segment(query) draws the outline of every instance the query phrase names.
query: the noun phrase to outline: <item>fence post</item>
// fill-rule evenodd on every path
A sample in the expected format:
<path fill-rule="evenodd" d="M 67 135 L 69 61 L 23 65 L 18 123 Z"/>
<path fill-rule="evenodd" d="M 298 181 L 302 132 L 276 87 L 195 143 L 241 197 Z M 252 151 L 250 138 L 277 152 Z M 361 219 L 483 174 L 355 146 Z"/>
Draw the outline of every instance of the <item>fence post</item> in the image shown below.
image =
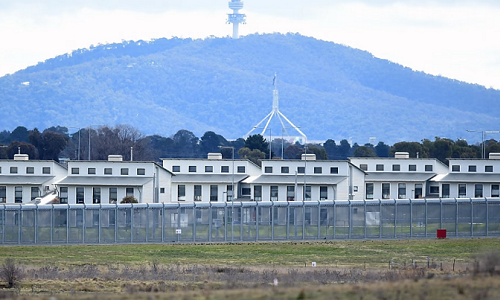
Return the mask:
<path fill-rule="evenodd" d="M 240 223 L 240 241 L 243 241 L 243 208 L 242 201 L 240 201 L 240 210 L 239 208 L 240 213 L 239 217 Z"/>
<path fill-rule="evenodd" d="M 117 243 L 118 237 L 118 205 L 119 204 L 115 203 L 115 206 L 114 211 L 115 209 L 114 218 L 114 243 Z"/>
<path fill-rule="evenodd" d="M 305 207 L 306 209 L 305 205 L 305 201 L 301 202 L 303 203 L 302 212 L 302 224 L 303 222 L 302 227 L 303 227 L 302 234 L 302 240 L 305 240 L 305 234 L 306 236 L 305 231 L 306 228 L 305 223 Z"/>
<path fill-rule="evenodd" d="M 443 225 L 443 209 L 442 200 L 440 197 L 440 224 L 439 228 L 442 229 Z"/>
<path fill-rule="evenodd" d="M 22 225 L 23 217 L 22 210 L 22 206 L 23 205 L 19 204 L 18 221 L 18 244 L 21 244 L 22 236 Z"/>
<path fill-rule="evenodd" d="M 472 238 L 474 235 L 473 222 L 474 224 L 473 206 L 473 202 L 472 198 L 469 198 L 470 202 L 470 216 L 471 220 L 470 225 L 470 232 Z"/>
<path fill-rule="evenodd" d="M 317 239 L 320 239 L 321 233 L 321 203 L 318 199 L 317 219 L 318 232 Z M 326 235 L 325 236 L 326 238 Z"/>
<path fill-rule="evenodd" d="M 379 200 L 379 238 L 382 238 L 383 224 L 382 219 L 383 221 L 382 214 L 382 208 L 381 199 L 377 199 Z"/>
<path fill-rule="evenodd" d="M 367 231 L 366 216 L 366 212 L 367 214 L 366 210 L 367 206 L 366 205 L 366 201 L 367 200 L 363 199 L 364 205 L 364 239 L 368 238 L 367 237 Z"/>
<path fill-rule="evenodd" d="M 147 207 L 146 208 L 146 221 L 145 236 L 146 234 L 145 241 L 148 242 L 149 240 L 149 229 L 150 225 L 149 210 L 149 203 L 146 203 Z"/>
<path fill-rule="evenodd" d="M 348 199 L 349 207 L 349 215 L 348 213 L 349 220 L 349 224 L 348 222 L 349 226 L 348 233 L 348 238 L 351 239 L 352 229 L 352 204 L 350 199 Z"/>
<path fill-rule="evenodd" d="M 134 237 L 134 218 L 135 220 L 134 215 L 135 215 L 134 204 L 131 204 L 130 212 L 131 216 L 131 224 L 130 222 L 131 230 L 131 243 L 133 243 Z"/>
<path fill-rule="evenodd" d="M 193 235 L 192 233 L 193 237 L 193 242 L 196 242 L 196 222 L 197 224 L 196 215 L 196 202 L 193 202 Z M 226 205 L 227 207 L 227 202 Z M 227 218 L 226 219 L 227 221 Z"/>
<path fill-rule="evenodd" d="M 486 212 L 486 236 L 489 236 L 489 230 L 488 232 L 489 222 L 489 207 L 488 200 L 485 196 Z"/>
<path fill-rule="evenodd" d="M 274 226 L 275 222 L 274 207 L 274 201 L 271 200 L 272 205 L 271 208 L 271 240 L 274 241 Z"/>
<path fill-rule="evenodd" d="M 211 242 L 212 236 L 212 221 L 213 223 L 212 216 L 212 204 L 213 203 L 209 202 L 209 215 L 208 234 L 208 241 Z"/>
<path fill-rule="evenodd" d="M 54 225 L 55 221 L 54 220 L 54 204 L 51 204 L 51 208 L 50 212 L 51 216 L 50 221 L 51 219 L 50 226 L 50 244 L 53 244 L 53 239 Z"/>
<path fill-rule="evenodd" d="M 459 207 L 458 200 L 459 199 L 455 198 L 456 211 L 455 222 L 455 236 L 459 237 L 457 236 L 459 235 L 458 233 L 459 217 Z"/>
<path fill-rule="evenodd" d="M 177 221 L 177 228 L 175 229 L 181 229 L 181 209 L 180 205 L 182 204 L 178 203 L 178 207 L 177 212 L 178 216 Z M 181 241 L 180 240 L 180 235 L 179 233 L 178 235 L 176 230 L 177 242 Z"/>
<path fill-rule="evenodd" d="M 101 241 L 101 234 L 102 232 L 101 233 L 102 213 L 102 205 L 103 204 L 99 203 L 99 216 L 98 233 L 98 242 L 100 245 Z"/>
<path fill-rule="evenodd" d="M 69 215 L 70 209 L 69 204 L 64 204 L 67 206 L 66 211 L 66 241 L 67 245 L 69 242 L 70 228 L 69 223 L 69 219 L 70 213 Z"/>
<path fill-rule="evenodd" d="M 256 217 L 256 221 L 255 219 L 256 225 L 256 231 L 255 240 L 258 241 L 259 239 L 259 220 L 260 214 L 257 200 L 255 203 L 256 208 L 255 206 L 256 214 L 255 212 Z"/>
<path fill-rule="evenodd" d="M 287 207 L 286 212 L 287 210 L 286 219 L 286 239 L 289 240 L 289 231 L 290 215 L 289 202 L 287 202 Z"/>
<path fill-rule="evenodd" d="M 83 203 L 82 218 L 82 243 L 85 244 L 86 230 L 86 213 L 85 215 L 86 209 L 86 205 L 87 204 Z"/>
<path fill-rule="evenodd" d="M 428 199 L 424 198 L 425 202 L 425 213 L 424 211 L 425 215 L 424 217 L 425 219 L 425 236 L 427 239 L 428 233 L 428 209 L 427 200 Z"/>
<path fill-rule="evenodd" d="M 34 244 L 37 244 L 38 236 L 38 231 L 39 233 L 38 226 L 38 212 L 39 212 L 38 208 L 38 204 L 35 204 L 35 208 L 34 223 L 35 228 L 34 233 Z"/>
<path fill-rule="evenodd" d="M 337 238 L 336 237 L 336 200 L 332 200 L 334 201 L 333 205 L 334 203 L 333 210 L 333 239 Z"/>
<path fill-rule="evenodd" d="M 413 220 L 412 222 L 413 218 L 413 205 L 411 197 L 409 200 L 410 202 L 410 237 L 413 237 Z"/>
<path fill-rule="evenodd" d="M 397 238 L 397 201 L 398 200 L 394 199 L 394 238 Z"/>

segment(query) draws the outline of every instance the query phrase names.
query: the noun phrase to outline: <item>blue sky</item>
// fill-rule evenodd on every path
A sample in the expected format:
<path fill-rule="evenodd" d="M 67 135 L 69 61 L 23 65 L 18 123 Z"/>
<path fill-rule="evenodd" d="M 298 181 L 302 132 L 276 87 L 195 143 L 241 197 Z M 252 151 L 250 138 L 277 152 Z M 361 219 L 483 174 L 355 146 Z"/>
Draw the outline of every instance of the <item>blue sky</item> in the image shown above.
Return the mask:
<path fill-rule="evenodd" d="M 240 28 L 240 34 L 283 32 L 295 32 L 369 51 L 376 57 L 387 59 L 419 71 L 500 89 L 500 1 L 486 0 L 442 0 L 438 1 L 422 0 L 360 0 L 356 1 L 336 0 L 247 0 L 242 12 L 247 14 L 247 24 Z M 0 77 L 49 58 L 80 48 L 87 48 L 93 44 L 177 36 L 181 37 L 202 38 L 209 36 L 227 36 L 231 34 L 231 26 L 225 23 L 229 2 L 220 0 L 144 0 L 140 1 L 122 0 L 65 0 L 0 0 Z"/>

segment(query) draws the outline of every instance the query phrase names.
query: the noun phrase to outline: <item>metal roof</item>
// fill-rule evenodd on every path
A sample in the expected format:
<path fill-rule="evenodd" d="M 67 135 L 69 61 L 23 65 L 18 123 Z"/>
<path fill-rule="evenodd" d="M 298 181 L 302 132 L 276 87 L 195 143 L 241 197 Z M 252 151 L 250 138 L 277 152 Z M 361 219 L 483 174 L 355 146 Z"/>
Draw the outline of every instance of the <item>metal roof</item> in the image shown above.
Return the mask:
<path fill-rule="evenodd" d="M 10 175 L 0 175 L 0 184 L 10 184 L 31 185 L 40 185 L 54 178 L 56 176 L 40 176 L 18 175 L 14 176 Z"/>
<path fill-rule="evenodd" d="M 368 172 L 365 178 L 365 182 L 380 181 L 400 181 L 411 182 L 416 181 L 420 182 L 429 180 L 429 179 L 434 177 L 437 173 L 427 173 L 405 172 Z"/>
<path fill-rule="evenodd" d="M 447 174 L 443 174 L 435 177 L 430 181 L 437 182 L 465 182 L 486 183 L 484 182 L 491 183 L 500 183 L 500 175 L 492 173 L 493 174 L 487 174 L 481 173 L 483 174 L 460 173 L 449 173 Z"/>
<path fill-rule="evenodd" d="M 69 176 L 55 183 L 57 185 L 81 185 L 104 186 L 142 186 L 149 182 L 153 180 L 153 177 L 124 177 L 126 176 L 118 177 L 111 177 L 89 176 Z"/>
<path fill-rule="evenodd" d="M 233 182 L 233 174 L 215 174 L 211 175 L 203 174 L 176 174 L 178 175 L 172 178 L 172 182 L 177 183 L 181 182 L 190 183 L 227 183 L 229 184 Z M 243 174 L 234 174 L 234 182 L 239 182 L 249 176 L 247 174 L 241 175 Z"/>
<path fill-rule="evenodd" d="M 244 180 L 243 183 L 254 184 L 274 184 L 272 183 L 281 184 L 294 184 L 296 179 L 299 184 L 304 182 L 304 175 L 261 175 L 259 176 L 253 176 L 249 178 Z M 306 184 L 328 184 L 328 185 L 341 183 L 340 182 L 347 179 L 347 176 L 323 175 L 306 175 Z"/>

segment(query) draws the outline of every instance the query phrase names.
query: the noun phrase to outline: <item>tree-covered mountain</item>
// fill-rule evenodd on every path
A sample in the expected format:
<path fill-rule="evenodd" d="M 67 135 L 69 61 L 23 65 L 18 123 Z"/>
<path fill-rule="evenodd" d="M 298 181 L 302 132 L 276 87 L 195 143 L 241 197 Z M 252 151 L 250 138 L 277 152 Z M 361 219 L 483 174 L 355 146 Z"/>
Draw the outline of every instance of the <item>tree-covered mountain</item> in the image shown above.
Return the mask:
<path fill-rule="evenodd" d="M 180 129 L 190 130 L 199 136 L 207 131 L 213 131 L 226 137 L 235 139 L 244 135 L 272 110 L 273 74 L 278 73 L 277 85 L 280 95 L 280 110 L 306 134 L 309 140 L 348 139 L 364 144 L 371 136 L 386 142 L 411 141 L 438 136 L 455 139 L 462 137 L 479 139 L 480 135 L 473 136 L 465 130 L 497 130 L 500 119 L 500 91 L 411 70 L 395 63 L 373 57 L 370 53 L 341 45 L 295 34 L 255 34 L 235 40 L 228 38 L 211 38 L 196 40 L 174 38 L 101 45 L 52 58 L 14 74 L 0 78 L 0 128 L 12 129 L 19 125 L 42 128 L 58 125 L 71 127 L 86 127 L 93 125 L 129 124 L 148 134 L 172 135 Z M 275 119 L 271 132 L 267 131 L 265 135 L 282 136 L 281 128 Z"/>

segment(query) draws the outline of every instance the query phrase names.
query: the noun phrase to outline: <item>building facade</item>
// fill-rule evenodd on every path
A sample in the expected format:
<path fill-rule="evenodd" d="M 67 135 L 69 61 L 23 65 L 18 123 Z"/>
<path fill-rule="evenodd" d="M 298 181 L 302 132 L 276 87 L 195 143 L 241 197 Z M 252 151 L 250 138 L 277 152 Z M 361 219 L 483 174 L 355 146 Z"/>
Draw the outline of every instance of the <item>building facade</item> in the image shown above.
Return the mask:
<path fill-rule="evenodd" d="M 0 160 L 0 203 L 13 204 L 11 203 L 25 204 L 30 202 L 37 198 L 56 191 L 54 183 L 63 177 L 67 172 L 66 168 L 54 161 L 46 160 L 29 160 L 28 154 L 16 154 L 13 160 Z"/>

